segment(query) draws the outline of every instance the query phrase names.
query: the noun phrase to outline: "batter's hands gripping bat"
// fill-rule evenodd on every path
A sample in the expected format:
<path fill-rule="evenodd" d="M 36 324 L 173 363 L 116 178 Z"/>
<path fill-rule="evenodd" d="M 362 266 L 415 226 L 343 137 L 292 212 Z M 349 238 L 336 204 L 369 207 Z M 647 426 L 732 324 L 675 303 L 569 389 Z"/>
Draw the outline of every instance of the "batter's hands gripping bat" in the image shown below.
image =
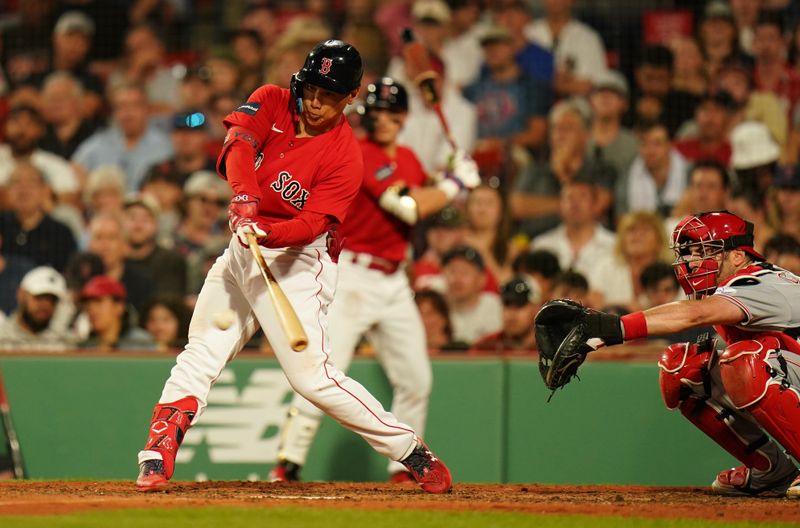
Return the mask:
<path fill-rule="evenodd" d="M 457 151 L 457 146 L 442 110 L 439 90 L 440 76 L 432 67 L 428 52 L 421 42 L 417 40 L 411 28 L 405 28 L 402 33 L 404 43 L 402 54 L 408 71 L 414 84 L 418 86 L 424 98 L 431 106 L 439 119 L 447 140 L 453 150 Z"/>
<path fill-rule="evenodd" d="M 0 417 L 2 420 L 2 425 L 6 434 L 15 478 L 20 479 L 25 478 L 25 471 L 21 449 L 13 422 L 11 417 L 10 408 L 3 384 L 2 374 L 0 374 Z"/>
<path fill-rule="evenodd" d="M 246 234 L 249 247 L 255 259 L 265 283 L 279 321 L 292 349 L 297 352 L 304 351 L 308 344 L 308 338 L 298 317 L 290 302 L 267 265 L 261 252 L 258 240 L 253 233 Z"/>

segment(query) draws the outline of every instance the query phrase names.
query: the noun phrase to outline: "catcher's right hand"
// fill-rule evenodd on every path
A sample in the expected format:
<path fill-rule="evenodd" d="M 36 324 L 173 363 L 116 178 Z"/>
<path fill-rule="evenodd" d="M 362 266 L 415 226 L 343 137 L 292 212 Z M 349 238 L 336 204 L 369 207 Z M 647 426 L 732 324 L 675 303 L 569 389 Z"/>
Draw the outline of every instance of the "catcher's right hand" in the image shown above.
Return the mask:
<path fill-rule="evenodd" d="M 540 310 L 535 319 L 535 335 L 539 352 L 539 370 L 545 384 L 551 391 L 560 388 L 570 382 L 585 359 L 587 354 L 601 346 L 623 343 L 622 327 L 618 316 L 587 309 L 577 302 L 567 299 L 558 299 L 547 302 Z"/>

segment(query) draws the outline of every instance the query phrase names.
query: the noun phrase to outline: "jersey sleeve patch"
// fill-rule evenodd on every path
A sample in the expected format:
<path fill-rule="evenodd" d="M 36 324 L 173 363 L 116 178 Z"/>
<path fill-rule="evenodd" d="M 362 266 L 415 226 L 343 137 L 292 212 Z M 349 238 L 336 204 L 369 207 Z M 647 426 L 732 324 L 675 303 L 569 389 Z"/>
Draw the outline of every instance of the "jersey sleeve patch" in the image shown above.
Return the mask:
<path fill-rule="evenodd" d="M 255 116 L 261 106 L 261 103 L 255 102 L 246 102 L 238 107 L 234 112 L 240 112 L 244 113 L 248 115 Z"/>

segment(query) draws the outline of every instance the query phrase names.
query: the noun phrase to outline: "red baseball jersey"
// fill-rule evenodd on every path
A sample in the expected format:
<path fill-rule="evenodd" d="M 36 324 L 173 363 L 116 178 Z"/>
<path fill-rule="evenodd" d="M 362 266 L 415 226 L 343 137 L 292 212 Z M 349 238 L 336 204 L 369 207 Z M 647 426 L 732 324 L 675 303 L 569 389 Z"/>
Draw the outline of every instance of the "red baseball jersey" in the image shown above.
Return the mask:
<path fill-rule="evenodd" d="M 395 158 L 391 159 L 379 146 L 368 140 L 362 140 L 360 144 L 363 155 L 364 173 L 362 186 L 348 214 L 348 219 L 342 226 L 340 231 L 344 239 L 344 248 L 354 252 L 366 253 L 393 262 L 400 262 L 405 259 L 409 237 L 412 227 L 381 208 L 378 203 L 380 195 L 391 185 L 402 181 L 410 188 L 419 187 L 424 184 L 426 177 L 425 171 L 413 151 L 398 145 Z"/>
<path fill-rule="evenodd" d="M 268 223 L 289 220 L 304 210 L 332 217 L 335 222 L 343 222 L 350 205 L 361 184 L 363 165 L 360 149 L 350 126 L 344 118 L 332 130 L 314 137 L 297 138 L 295 132 L 295 116 L 289 109 L 290 91 L 273 85 L 265 85 L 256 90 L 247 101 L 226 117 L 224 122 L 227 127 L 242 127 L 254 136 L 242 135 L 258 153 L 254 161 L 260 194 L 260 219 Z"/>

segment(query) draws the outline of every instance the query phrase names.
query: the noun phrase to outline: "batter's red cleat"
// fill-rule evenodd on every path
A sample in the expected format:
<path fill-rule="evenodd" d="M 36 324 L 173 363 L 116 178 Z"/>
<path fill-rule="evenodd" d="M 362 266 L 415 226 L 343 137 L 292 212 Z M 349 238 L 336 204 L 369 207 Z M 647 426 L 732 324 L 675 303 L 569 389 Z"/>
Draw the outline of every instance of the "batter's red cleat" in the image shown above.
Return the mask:
<path fill-rule="evenodd" d="M 268 473 L 268 482 L 296 482 L 300 480 L 299 473 L 301 466 L 292 462 L 286 461 L 279 461 L 277 465 Z"/>
<path fill-rule="evenodd" d="M 438 494 L 450 492 L 452 485 L 452 478 L 449 470 L 444 463 L 431 452 L 424 443 L 420 442 L 411 454 L 403 460 L 400 461 L 406 468 L 423 490 L 429 493 Z"/>
<path fill-rule="evenodd" d="M 136 483 L 137 490 L 144 492 L 158 491 L 165 488 L 168 484 L 168 479 L 166 475 L 163 461 L 159 459 L 151 459 L 140 462 L 140 471 Z"/>
<path fill-rule="evenodd" d="M 791 465 L 781 474 L 776 475 L 771 472 L 765 472 L 743 466 L 738 467 L 720 472 L 712 484 L 712 491 L 716 494 L 730 496 L 752 496 L 762 494 L 787 494 L 793 482 L 798 476 L 798 470 Z"/>
<path fill-rule="evenodd" d="M 417 484 L 412 474 L 406 471 L 399 471 L 390 475 L 389 482 L 395 484 L 403 484 L 412 483 Z"/>

